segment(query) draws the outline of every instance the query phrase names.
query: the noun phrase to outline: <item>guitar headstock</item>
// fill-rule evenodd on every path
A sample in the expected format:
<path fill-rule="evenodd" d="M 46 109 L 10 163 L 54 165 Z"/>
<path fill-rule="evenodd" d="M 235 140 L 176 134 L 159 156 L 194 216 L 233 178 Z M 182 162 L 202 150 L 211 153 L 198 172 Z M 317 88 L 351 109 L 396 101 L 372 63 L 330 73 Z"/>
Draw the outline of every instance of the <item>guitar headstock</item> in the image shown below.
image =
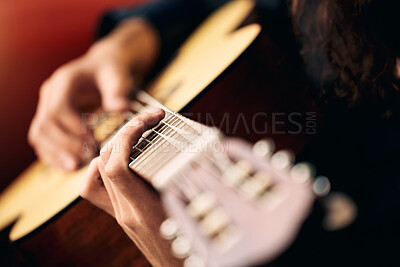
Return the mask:
<path fill-rule="evenodd" d="M 162 190 L 162 199 L 165 208 L 170 217 L 161 226 L 160 232 L 163 237 L 170 240 L 172 252 L 176 257 L 184 259 L 185 266 L 246 266 L 272 260 L 290 245 L 310 211 L 315 197 L 313 190 L 313 170 L 309 165 L 301 163 L 293 165 L 293 155 L 287 151 L 280 151 L 273 154 L 273 143 L 269 141 L 261 141 L 252 146 L 245 142 L 235 139 L 230 139 L 223 142 L 221 147 L 216 146 L 192 160 L 186 169 L 180 173 L 168 187 Z"/>

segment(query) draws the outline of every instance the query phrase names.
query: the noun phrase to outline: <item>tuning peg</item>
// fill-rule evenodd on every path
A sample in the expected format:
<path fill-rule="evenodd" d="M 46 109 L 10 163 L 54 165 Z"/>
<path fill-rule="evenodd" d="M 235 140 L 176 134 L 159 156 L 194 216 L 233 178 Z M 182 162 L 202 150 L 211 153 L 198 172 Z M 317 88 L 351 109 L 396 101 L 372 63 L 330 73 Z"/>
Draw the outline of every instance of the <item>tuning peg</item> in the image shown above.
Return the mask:
<path fill-rule="evenodd" d="M 160 229 L 160 233 L 163 238 L 167 240 L 171 240 L 175 238 L 178 235 L 179 231 L 179 226 L 176 221 L 170 218 L 168 218 L 161 224 Z"/>
<path fill-rule="evenodd" d="M 281 150 L 272 155 L 271 159 L 271 163 L 272 167 L 278 170 L 283 170 L 288 168 L 293 162 L 294 158 L 293 153 L 287 150 Z"/>
<path fill-rule="evenodd" d="M 183 259 L 189 256 L 192 249 L 192 247 L 191 240 L 185 235 L 179 235 L 176 239 L 172 241 L 171 248 L 172 251 L 175 257 L 182 259 Z"/>
<path fill-rule="evenodd" d="M 263 172 L 257 172 L 257 173 L 243 183 L 240 188 L 245 195 L 251 199 L 253 199 L 257 197 L 270 187 L 272 186 L 272 179 L 269 173 Z"/>
<path fill-rule="evenodd" d="M 206 213 L 207 213 L 215 207 L 217 202 L 214 194 L 208 191 L 204 192 L 197 196 L 191 201 L 190 202 L 187 207 L 189 214 L 190 214 L 195 218 L 200 218 L 204 217 Z"/>
<path fill-rule="evenodd" d="M 240 184 L 244 181 L 244 179 L 248 177 L 252 171 L 252 166 L 250 162 L 243 160 L 241 160 L 234 164 L 227 168 L 228 169 L 224 172 L 223 177 L 224 181 L 228 183 L 230 185 L 236 186 Z"/>
<path fill-rule="evenodd" d="M 290 173 L 290 178 L 297 183 L 301 184 L 306 182 L 310 180 L 314 175 L 314 169 L 309 164 L 305 163 L 298 163 L 291 168 Z"/>
<path fill-rule="evenodd" d="M 222 230 L 228 226 L 229 222 L 229 217 L 225 211 L 221 208 L 215 208 L 209 213 L 208 213 L 200 223 L 200 227 L 205 235 L 212 237 L 215 236 Z"/>
<path fill-rule="evenodd" d="M 287 195 L 287 193 L 281 190 L 276 189 L 276 187 L 271 187 L 273 188 L 269 190 L 264 192 L 259 198 L 260 202 L 264 207 L 268 209 L 272 209 L 282 202 L 283 201 Z"/>
<path fill-rule="evenodd" d="M 331 188 L 331 184 L 328 178 L 324 176 L 320 176 L 318 177 L 317 177 L 313 184 L 313 190 L 316 195 L 320 197 L 324 197 L 325 196 L 329 193 Z"/>
<path fill-rule="evenodd" d="M 236 162 L 236 168 L 237 166 L 240 170 L 241 168 L 242 173 L 248 175 L 253 171 L 253 167 L 251 163 L 249 161 L 245 160 L 238 160 L 240 161 Z"/>
<path fill-rule="evenodd" d="M 261 157 L 267 157 L 271 155 L 274 152 L 275 148 L 275 143 L 270 139 L 264 139 L 257 141 L 253 146 L 253 153 L 258 156 Z"/>
<path fill-rule="evenodd" d="M 196 254 L 192 254 L 187 258 L 185 259 L 183 267 L 206 267 L 206 264 L 203 258 Z"/>

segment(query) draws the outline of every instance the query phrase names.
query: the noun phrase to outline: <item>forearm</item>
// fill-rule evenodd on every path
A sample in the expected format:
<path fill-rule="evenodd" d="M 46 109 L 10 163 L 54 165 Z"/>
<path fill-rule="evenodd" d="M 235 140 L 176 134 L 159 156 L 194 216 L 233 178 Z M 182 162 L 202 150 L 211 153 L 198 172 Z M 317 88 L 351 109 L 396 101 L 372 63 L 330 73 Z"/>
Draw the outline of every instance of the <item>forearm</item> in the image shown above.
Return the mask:
<path fill-rule="evenodd" d="M 144 230 L 140 230 L 134 234 L 133 232 L 127 233 L 129 236 L 151 264 L 152 266 L 159 267 L 166 267 L 170 266 L 172 267 L 183 266 L 182 261 L 173 256 L 171 250 L 170 242 L 162 238 L 159 233 L 159 226 L 152 230 L 148 229 Z"/>
<path fill-rule="evenodd" d="M 136 75 L 143 76 L 149 72 L 157 60 L 160 50 L 160 37 L 154 27 L 144 19 L 135 17 L 126 20 L 117 27 L 108 35 L 94 44 L 88 52 L 88 56 L 101 57 L 104 55 L 104 51 L 108 51 L 110 55 L 120 58 L 126 65 L 130 67 L 131 72 Z"/>

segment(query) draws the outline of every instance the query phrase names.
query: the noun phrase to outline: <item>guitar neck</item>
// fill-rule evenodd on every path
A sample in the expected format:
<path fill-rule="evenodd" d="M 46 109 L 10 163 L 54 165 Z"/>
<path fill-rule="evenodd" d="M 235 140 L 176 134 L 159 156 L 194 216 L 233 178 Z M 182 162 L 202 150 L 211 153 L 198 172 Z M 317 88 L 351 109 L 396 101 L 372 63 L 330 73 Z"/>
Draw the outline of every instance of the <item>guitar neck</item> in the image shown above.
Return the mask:
<path fill-rule="evenodd" d="M 130 161 L 129 167 L 135 172 L 151 182 L 156 189 L 161 190 L 169 184 L 174 176 L 182 171 L 189 163 L 202 155 L 211 144 L 220 142 L 218 130 L 203 125 L 171 111 L 154 99 L 144 91 L 140 91 L 131 105 L 132 112 L 128 112 L 121 114 L 115 114 L 105 113 L 101 119 L 97 119 L 97 123 L 91 123 L 94 125 L 93 129 L 96 139 L 101 142 L 101 147 L 106 146 L 108 142 L 121 127 L 138 114 L 144 113 L 156 107 L 165 110 L 166 114 L 163 120 L 155 127 L 145 132 L 132 149 L 130 157 Z"/>

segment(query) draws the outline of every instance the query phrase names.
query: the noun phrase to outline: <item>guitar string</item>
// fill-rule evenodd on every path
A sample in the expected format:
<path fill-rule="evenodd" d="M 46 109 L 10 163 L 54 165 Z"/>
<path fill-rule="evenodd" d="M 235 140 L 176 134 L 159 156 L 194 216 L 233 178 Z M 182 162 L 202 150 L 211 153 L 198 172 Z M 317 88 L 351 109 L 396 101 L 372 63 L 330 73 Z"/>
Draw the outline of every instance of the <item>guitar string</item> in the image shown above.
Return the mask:
<path fill-rule="evenodd" d="M 172 116 L 171 116 L 167 118 L 167 121 L 172 120 L 173 122 L 177 119 Z M 166 125 L 163 125 L 161 128 L 161 130 L 164 130 L 166 127 Z M 163 123 L 167 122 L 166 121 L 164 117 L 164 120 L 160 121 Z M 146 149 L 148 144 L 143 148 L 140 149 Z M 131 149 L 136 149 L 136 146 L 135 146 Z M 167 114 L 166 118 L 168 116 Z M 157 136 L 154 137 L 157 138 Z M 136 159 L 131 159 L 134 160 Z"/>
<path fill-rule="evenodd" d="M 166 141 L 162 139 L 158 133 L 153 131 L 153 132 L 155 135 L 154 139 L 150 140 L 147 138 L 146 137 L 142 138 L 148 142 L 145 147 L 147 150 L 143 151 L 145 152 L 138 156 L 140 156 L 140 159 L 139 157 L 132 160 L 131 165 L 133 161 L 134 163 L 134 165 L 135 167 L 140 165 L 147 160 L 149 160 L 152 153 L 151 154 L 152 151 L 151 150 L 152 148 L 154 151 L 155 146 L 153 145 L 159 145 L 159 146 L 163 145 Z M 165 124 L 161 129 L 163 131 L 168 130 L 169 133 L 170 129 L 167 127 L 169 126 Z M 174 118 L 172 117 L 172 119 L 176 119 Z M 151 149 L 150 150 L 150 145 L 151 147 Z M 135 148 L 136 147 L 132 148 L 135 149 Z"/>
<path fill-rule="evenodd" d="M 163 140 L 162 144 L 163 148 L 160 148 L 165 152 L 170 152 L 168 153 L 164 153 L 161 157 L 159 149 L 157 153 L 152 153 L 152 155 L 145 161 L 144 162 L 146 166 L 143 169 L 144 172 L 147 172 L 148 175 L 151 176 L 159 169 L 164 166 L 165 163 L 180 153 L 180 151 L 172 146 L 169 140 L 161 135 L 159 138 Z M 155 146 L 151 149 L 157 150 L 161 145 L 157 146 L 159 147 Z M 170 151 L 165 151 L 164 149 L 168 149 Z M 173 133 L 174 136 L 177 133 Z M 152 170 L 149 173 L 148 170 Z M 155 168 L 153 167 L 156 166 Z"/>
<path fill-rule="evenodd" d="M 179 153 L 175 150 L 172 150 L 167 147 L 170 147 L 167 142 L 168 142 L 165 138 L 161 138 L 158 134 L 157 131 L 153 132 L 157 135 L 158 135 L 157 138 L 148 141 L 151 146 L 151 149 L 155 151 L 156 151 L 157 149 L 158 153 L 153 153 L 148 155 L 145 159 L 140 162 L 136 162 L 136 166 L 141 167 L 142 167 L 142 172 L 146 172 L 150 176 L 153 174 L 148 172 L 148 170 L 151 170 L 153 165 L 160 167 L 168 160 L 177 155 Z M 164 150 L 166 149 L 170 150 L 169 153 L 159 154 L 162 152 L 168 152 Z M 168 132 L 164 132 L 167 134 L 172 130 L 168 128 Z M 173 133 L 172 136 L 173 137 L 176 133 Z M 152 172 L 156 170 L 153 168 Z"/>
<path fill-rule="evenodd" d="M 207 187 L 208 187 L 204 182 L 202 179 L 195 179 L 197 180 L 190 179 L 178 179 L 181 180 L 191 182 L 192 185 L 188 187 L 191 188 L 198 188 L 202 187 L 203 189 Z M 181 187 L 181 182 L 177 182 L 174 178 L 173 180 L 174 184 L 175 184 L 176 188 L 180 189 L 181 194 L 186 195 L 186 201 L 191 200 L 193 197 L 187 195 L 184 193 L 188 191 Z M 211 157 L 207 153 L 205 158 L 208 159 L 209 164 L 210 163 L 217 169 L 222 173 L 221 167 L 223 167 L 217 165 L 214 158 L 209 158 Z M 192 164 L 188 163 L 190 168 L 191 168 L 192 172 L 198 176 L 196 171 L 194 169 L 193 163 L 198 166 L 202 168 L 204 168 L 204 166 L 196 162 L 192 162 Z M 181 128 L 186 125 L 187 125 L 186 122 L 181 119 L 177 120 L 178 126 L 181 126 Z M 225 157 L 224 156 L 225 160 L 223 162 L 225 166 L 226 170 L 226 167 L 232 164 L 230 160 Z M 196 180 L 200 182 L 203 185 L 199 185 L 196 181 Z M 160 139 L 166 139 L 161 136 Z M 211 172 L 207 169 L 204 169 L 208 172 Z M 171 112 L 171 114 L 176 116 L 175 114 Z M 199 194 L 198 193 L 198 192 L 194 194 L 195 195 Z M 213 175 L 215 174 L 211 173 L 209 174 Z M 177 129 L 173 129 L 171 130 L 175 130 Z M 168 123 L 167 126 L 169 126 Z"/>
<path fill-rule="evenodd" d="M 190 140 L 186 138 L 181 134 L 180 134 L 179 130 L 182 130 L 185 126 L 189 127 L 194 131 L 193 135 L 197 134 L 196 135 L 196 137 L 201 136 L 197 131 L 176 114 L 166 109 L 165 111 L 171 115 L 171 121 L 167 120 L 167 121 L 164 120 L 165 125 L 159 131 L 163 132 L 165 129 L 172 128 L 170 129 L 169 129 L 168 133 L 172 131 L 173 134 L 170 136 L 174 136 L 177 135 L 183 137 L 187 143 L 191 143 L 194 139 Z M 156 132 L 155 131 L 156 135 L 155 139 L 150 143 L 159 143 L 159 146 L 161 146 L 160 141 L 164 139 L 163 143 L 167 142 L 169 140 L 168 139 L 164 137 L 168 137 L 168 135 L 163 136 Z M 135 101 L 143 108 L 145 108 L 139 101 Z M 148 101 L 147 100 L 148 106 L 152 106 L 155 107 Z M 146 150 L 148 144 L 147 144 L 145 149 L 144 150 L 145 152 L 150 150 Z M 214 163 L 213 159 L 209 162 Z M 191 169 L 194 166 L 190 165 Z M 156 104 L 159 105 L 158 101 Z M 154 152 L 150 153 L 153 154 Z M 176 125 L 173 124 L 176 123 Z M 185 133 L 187 133 L 186 130 Z M 216 165 L 214 164 L 217 167 Z"/>
<path fill-rule="evenodd" d="M 184 130 L 183 127 L 188 127 L 186 122 L 180 120 L 176 126 L 167 124 L 167 126 L 171 127 L 172 134 L 168 137 L 174 138 L 177 134 L 181 140 L 181 144 L 185 144 L 186 147 L 196 139 L 199 135 L 198 133 L 190 133 L 189 132 Z M 174 156 L 182 152 L 183 147 L 179 147 L 179 149 L 173 148 L 172 149 L 172 153 L 168 153 L 172 155 L 173 156 L 168 156 L 158 157 L 157 154 L 152 157 L 156 159 L 155 160 L 151 160 L 148 169 L 151 169 L 152 171 L 153 172 L 149 173 L 150 176 L 157 172 L 163 165 L 165 162 L 169 160 Z M 190 138 L 186 138 L 180 133 L 182 132 L 188 133 L 193 137 L 194 138 L 188 139 Z M 170 151 L 171 149 L 172 145 L 169 143 L 165 145 L 166 148 L 167 146 Z M 157 166 L 156 168 L 152 168 L 152 166 Z M 161 133 L 161 137 L 163 136 Z M 187 136 L 188 134 L 184 135 Z"/>
<path fill-rule="evenodd" d="M 158 155 L 154 155 L 157 151 L 155 150 L 156 146 L 152 146 L 151 149 L 147 150 L 146 154 L 149 154 L 147 155 L 143 155 L 146 157 L 141 157 L 141 159 L 135 160 L 134 167 L 136 167 L 140 165 L 145 161 L 152 158 L 153 158 Z M 167 138 L 166 139 L 167 135 L 165 136 L 161 136 L 163 135 L 158 132 L 154 133 L 158 136 L 151 142 L 154 144 L 161 146 L 161 144 L 163 144 L 167 142 L 171 143 L 171 139 Z M 177 119 L 171 124 L 178 127 L 175 128 L 181 128 L 186 125 L 188 125 L 187 123 L 180 118 L 175 114 L 171 112 L 170 111 L 171 116 Z M 169 126 L 169 125 L 168 121 L 164 129 L 167 128 L 168 130 L 167 134 L 172 133 L 171 137 L 179 136 L 182 140 L 186 138 L 183 136 L 173 128 Z M 188 142 L 190 140 L 183 140 Z M 198 133 L 194 133 L 192 134 L 196 134 Z"/>
<path fill-rule="evenodd" d="M 170 151 L 172 147 L 172 153 L 167 157 L 161 157 L 159 156 L 159 151 L 155 151 L 161 146 L 156 146 L 152 147 L 151 156 L 147 161 L 149 163 L 145 165 L 149 166 L 147 168 L 147 169 L 151 169 L 152 165 L 155 166 L 154 165 L 158 164 L 158 169 L 162 167 L 162 163 L 164 163 L 170 158 L 172 158 L 172 156 L 180 153 L 182 149 L 179 145 L 183 145 L 188 146 L 194 139 L 198 137 L 198 134 L 194 134 L 191 136 L 195 136 L 191 139 L 187 138 L 179 134 L 175 129 L 172 128 L 168 131 L 173 133 L 169 135 L 157 132 L 156 133 L 160 136 L 159 138 L 164 140 L 163 144 L 164 144 L 164 147 L 168 147 Z M 179 142 L 174 140 L 174 138 L 177 134 L 181 139 L 182 140 Z M 183 127 L 186 126 L 184 123 L 180 123 Z M 153 167 L 153 169 L 152 174 L 156 171 Z M 157 160 L 152 160 L 154 158 Z M 166 145 L 165 142 L 166 142 L 168 143 Z"/>
<path fill-rule="evenodd" d="M 149 140 L 142 137 L 144 137 L 143 135 L 139 140 L 137 144 L 134 146 L 133 146 L 132 150 L 137 149 L 139 148 L 136 146 L 140 145 L 140 139 L 145 140 Z M 136 157 L 140 156 L 140 155 L 139 151 L 138 153 L 134 153 L 133 156 L 131 152 L 131 157 L 132 161 L 136 159 Z M 145 152 L 145 151 L 148 147 L 151 144 L 147 143 L 145 146 L 140 148 L 142 151 L 140 152 Z M 159 129 L 161 130 L 163 130 L 167 127 L 163 127 L 166 125 L 164 125 Z M 161 126 L 160 125 L 160 124 L 156 126 L 157 127 Z M 174 119 L 173 117 L 171 118 L 167 118 L 170 119 Z M 154 138 L 157 138 L 157 136 L 154 136 Z M 148 135 L 146 136 L 145 137 L 149 136 Z M 161 122 L 163 122 L 162 120 Z M 149 131 L 151 131 L 150 129 Z M 148 134 L 150 135 L 152 134 Z"/>

